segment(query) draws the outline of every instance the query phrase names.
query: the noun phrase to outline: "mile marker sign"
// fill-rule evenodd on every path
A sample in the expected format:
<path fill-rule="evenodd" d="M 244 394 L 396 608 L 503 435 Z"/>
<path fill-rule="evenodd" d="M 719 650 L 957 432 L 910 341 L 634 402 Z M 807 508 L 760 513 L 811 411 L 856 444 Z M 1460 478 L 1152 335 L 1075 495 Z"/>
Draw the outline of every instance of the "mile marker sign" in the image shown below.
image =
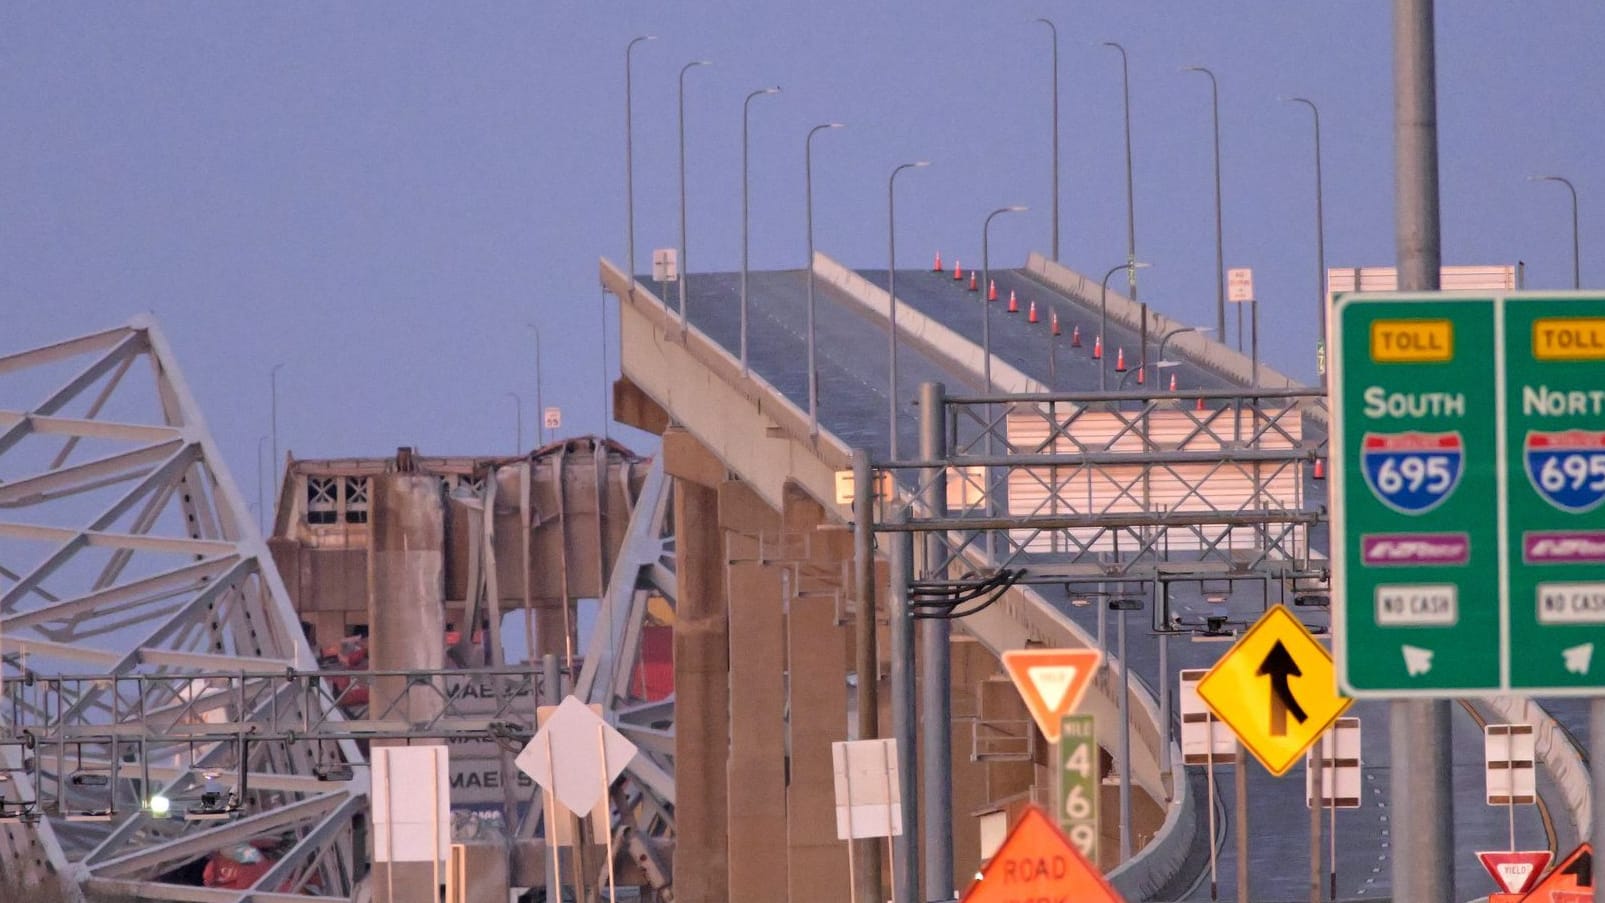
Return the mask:
<path fill-rule="evenodd" d="M 1575 293 L 1518 293 L 1488 296 L 1441 294 L 1351 294 L 1338 297 L 1332 313 L 1332 520 L 1334 649 L 1343 692 L 1356 697 L 1456 697 L 1472 694 L 1593 695 L 1605 682 L 1605 665 L 1594 671 L 1605 650 L 1605 390 L 1605 297 Z"/>

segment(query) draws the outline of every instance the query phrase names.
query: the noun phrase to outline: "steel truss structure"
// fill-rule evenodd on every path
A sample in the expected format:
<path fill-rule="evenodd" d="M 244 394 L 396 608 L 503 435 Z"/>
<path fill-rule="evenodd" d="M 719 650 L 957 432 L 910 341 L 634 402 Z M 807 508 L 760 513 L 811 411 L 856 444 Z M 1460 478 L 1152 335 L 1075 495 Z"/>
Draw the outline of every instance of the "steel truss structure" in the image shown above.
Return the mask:
<path fill-rule="evenodd" d="M 390 736 L 494 739 L 515 748 L 533 732 L 538 668 L 362 674 L 320 672 L 267 549 L 155 321 L 141 316 L 129 325 L 0 358 L 0 627 L 5 703 L 0 713 L 0 886 L 61 884 L 69 896 L 88 891 L 151 899 L 233 903 L 352 898 L 362 878 L 368 789 L 359 741 Z M 663 845 L 673 830 L 673 699 L 648 704 L 630 697 L 629 664 L 637 659 L 648 590 L 675 599 L 672 547 L 664 537 L 668 484 L 657 461 L 633 510 L 592 641 L 570 691 L 598 705 L 643 751 L 615 792 L 615 833 L 654 887 L 669 884 Z M 198 866 L 215 851 L 273 840 L 277 859 L 247 890 L 200 888 Z M 377 712 L 348 704 L 355 689 L 387 678 L 410 687 L 399 704 Z M 459 712 L 446 688 L 467 679 L 495 687 L 496 705 Z M 528 818 L 518 837 L 532 840 L 538 825 Z M 170 814 L 152 810 L 157 795 L 171 802 Z"/>

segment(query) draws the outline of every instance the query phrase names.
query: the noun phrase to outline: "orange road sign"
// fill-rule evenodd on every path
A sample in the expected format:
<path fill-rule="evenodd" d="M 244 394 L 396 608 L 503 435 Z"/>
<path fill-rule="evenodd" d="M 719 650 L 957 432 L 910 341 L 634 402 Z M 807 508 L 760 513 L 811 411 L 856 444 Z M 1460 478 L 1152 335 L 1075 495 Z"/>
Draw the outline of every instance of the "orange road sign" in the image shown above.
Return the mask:
<path fill-rule="evenodd" d="M 1094 866 L 1079 854 L 1069 840 L 1040 808 L 1032 806 L 1027 808 L 996 853 L 962 897 L 963 903 L 1020 903 L 1024 901 L 1074 901 L 1078 903 L 1125 903 Z"/>
<path fill-rule="evenodd" d="M 1045 649 L 1009 650 L 1001 655 L 1004 666 L 1043 734 L 1051 742 L 1058 741 L 1063 716 L 1076 708 L 1101 663 L 1102 653 L 1095 649 Z"/>
<path fill-rule="evenodd" d="M 1588 903 L 1595 900 L 1592 871 L 1592 847 L 1586 842 L 1581 844 L 1545 876 L 1531 892 L 1521 899 L 1523 903 Z"/>
<path fill-rule="evenodd" d="M 1335 670 L 1329 653 L 1284 605 L 1271 607 L 1197 684 L 1197 694 L 1274 776 L 1283 775 L 1353 702 L 1337 693 Z"/>

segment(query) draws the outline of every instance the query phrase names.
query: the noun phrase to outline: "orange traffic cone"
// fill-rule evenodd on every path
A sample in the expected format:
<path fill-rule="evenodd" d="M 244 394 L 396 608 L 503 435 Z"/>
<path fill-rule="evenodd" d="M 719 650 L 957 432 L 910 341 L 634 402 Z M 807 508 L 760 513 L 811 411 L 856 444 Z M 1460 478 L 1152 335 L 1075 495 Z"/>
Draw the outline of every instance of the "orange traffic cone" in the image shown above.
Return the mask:
<path fill-rule="evenodd" d="M 1027 322 L 1033 324 L 1038 323 L 1039 319 L 1036 307 L 1034 301 L 1029 304 Z"/>
<path fill-rule="evenodd" d="M 1117 349 L 1117 359 L 1115 369 L 1116 372 L 1125 372 L 1127 368 L 1124 362 L 1123 347 Z"/>
<path fill-rule="evenodd" d="M 1313 475 L 1314 479 L 1320 480 L 1325 479 L 1325 466 L 1324 459 L 1320 458 L 1316 458 L 1314 462 L 1314 471 Z"/>
<path fill-rule="evenodd" d="M 996 301 L 998 297 L 997 289 L 994 280 L 989 279 L 988 286 L 987 301 Z"/>
<path fill-rule="evenodd" d="M 1095 337 L 1095 342 L 1092 353 L 1092 359 L 1097 360 L 1102 358 L 1102 349 L 1101 336 Z"/>
<path fill-rule="evenodd" d="M 1054 336 L 1058 336 L 1062 333 L 1056 311 L 1054 312 L 1050 312 L 1050 318 L 1051 334 Z"/>
<path fill-rule="evenodd" d="M 969 290 L 973 292 L 978 291 L 978 282 L 976 273 L 973 269 L 970 275 Z"/>
<path fill-rule="evenodd" d="M 962 281 L 963 276 L 961 264 L 958 260 L 955 260 L 953 275 L 954 281 Z"/>
<path fill-rule="evenodd" d="M 1205 411 L 1204 397 L 1199 397 L 1196 402 L 1195 407 L 1197 411 Z"/>
<path fill-rule="evenodd" d="M 1011 290 L 1009 297 L 1007 312 L 1010 313 L 1019 313 L 1019 308 L 1015 292 Z"/>
<path fill-rule="evenodd" d="M 1169 381 L 1169 392 L 1177 392 L 1177 379 L 1175 374 L 1172 374 Z"/>
<path fill-rule="evenodd" d="M 940 251 L 935 252 L 935 259 L 932 272 L 942 273 L 944 269 L 942 262 Z"/>
<path fill-rule="evenodd" d="M 1138 385 L 1143 385 L 1145 381 L 1145 368 L 1140 365 L 1137 371 L 1136 381 Z"/>
<path fill-rule="evenodd" d="M 1071 346 L 1077 348 L 1082 347 L 1082 343 L 1079 331 L 1079 325 L 1074 325 L 1072 331 Z"/>

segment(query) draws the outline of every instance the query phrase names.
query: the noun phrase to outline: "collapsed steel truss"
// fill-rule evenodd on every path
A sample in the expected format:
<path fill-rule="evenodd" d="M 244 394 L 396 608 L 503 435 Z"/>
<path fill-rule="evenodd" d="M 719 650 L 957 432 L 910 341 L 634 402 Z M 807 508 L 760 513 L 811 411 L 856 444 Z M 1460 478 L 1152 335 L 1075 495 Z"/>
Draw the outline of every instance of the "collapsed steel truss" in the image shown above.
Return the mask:
<path fill-rule="evenodd" d="M 320 673 L 260 534 L 154 321 L 143 316 L 123 327 L 0 358 L 0 637 L 6 685 L 0 719 L 0 880 L 157 899 L 232 902 L 351 898 L 360 880 L 367 788 L 358 740 L 385 736 L 490 738 L 519 745 L 533 729 L 536 668 L 357 675 Z M 627 674 L 637 654 L 648 589 L 674 599 L 672 548 L 664 537 L 668 484 L 657 461 L 637 501 L 587 656 L 571 690 L 604 710 L 642 749 L 616 796 L 616 830 L 654 886 L 668 884 L 661 841 L 673 831 L 672 699 L 649 704 L 630 697 Z M 444 694 L 426 715 L 398 709 L 353 711 L 345 695 L 368 679 L 401 679 L 410 686 L 442 688 L 449 675 L 487 680 L 500 694 L 493 713 L 458 714 Z M 210 853 L 276 838 L 278 860 L 246 890 L 199 888 L 195 869 Z M 167 817 L 150 806 L 158 793 L 173 806 Z M 528 818 L 518 836 L 532 839 L 538 825 Z"/>

